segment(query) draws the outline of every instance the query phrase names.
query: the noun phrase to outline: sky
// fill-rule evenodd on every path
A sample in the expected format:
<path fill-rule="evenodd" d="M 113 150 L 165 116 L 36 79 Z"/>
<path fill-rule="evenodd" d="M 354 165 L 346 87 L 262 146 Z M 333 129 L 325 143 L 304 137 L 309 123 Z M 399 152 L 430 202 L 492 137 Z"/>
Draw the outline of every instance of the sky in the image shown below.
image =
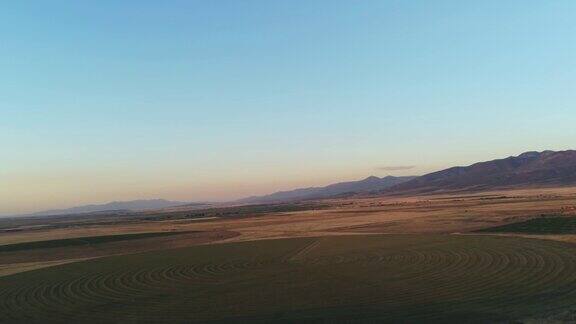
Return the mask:
<path fill-rule="evenodd" d="M 422 174 L 452 166 L 516 155 L 525 151 L 574 149 L 576 110 L 576 2 L 572 0 L 500 0 L 466 1 L 340 0 L 146 1 L 142 0 L 44 1 L 7 1 L 0 5 L 0 215 L 118 200 L 161 198 L 192 201 L 225 200 L 295 188 L 374 176 Z"/>

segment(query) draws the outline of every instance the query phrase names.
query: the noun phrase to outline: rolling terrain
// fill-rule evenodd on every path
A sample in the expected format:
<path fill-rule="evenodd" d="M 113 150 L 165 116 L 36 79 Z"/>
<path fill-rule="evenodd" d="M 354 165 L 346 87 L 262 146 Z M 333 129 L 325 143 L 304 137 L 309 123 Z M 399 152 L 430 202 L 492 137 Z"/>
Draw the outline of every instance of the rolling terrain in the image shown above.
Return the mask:
<path fill-rule="evenodd" d="M 193 205 L 193 203 L 189 203 L 176 201 L 172 201 L 161 199 L 152 199 L 148 200 L 118 201 L 102 204 L 96 204 L 80 206 L 64 209 L 48 210 L 25 215 L 22 216 L 41 216 L 62 215 L 79 214 L 94 213 L 109 212 L 113 211 L 118 212 L 123 212 L 136 211 L 150 209 L 159 209 L 179 206 L 184 205 Z M 199 206 L 204 204 L 195 204 Z"/>
<path fill-rule="evenodd" d="M 304 200 L 328 198 L 340 195 L 348 195 L 358 193 L 370 193 L 379 191 L 413 179 L 415 176 L 396 177 L 392 176 L 388 176 L 381 178 L 375 176 L 371 176 L 363 180 L 337 183 L 323 187 L 318 187 L 304 188 L 287 191 L 283 191 L 263 196 L 255 196 L 239 200 L 240 203 L 264 203 L 293 201 Z"/>
<path fill-rule="evenodd" d="M 240 203 L 273 203 L 304 200 L 333 198 L 379 194 L 384 195 L 414 195 L 427 193 L 483 191 L 503 189 L 576 186 L 576 150 L 558 151 L 528 152 L 502 159 L 477 163 L 464 167 L 454 167 L 420 176 L 395 177 L 391 176 L 380 178 L 372 176 L 359 181 L 338 183 L 324 187 L 312 187 L 278 192 L 268 195 L 251 197 L 239 200 Z"/>
<path fill-rule="evenodd" d="M 534 187 L 548 187 L 576 185 L 576 151 L 570 150 L 556 152 L 552 151 L 536 152 L 527 152 L 520 155 L 492 161 L 478 163 L 465 167 L 455 167 L 421 176 L 383 191 L 383 193 L 404 194 L 413 194 L 430 192 L 451 191 L 489 190 L 511 188 Z"/>

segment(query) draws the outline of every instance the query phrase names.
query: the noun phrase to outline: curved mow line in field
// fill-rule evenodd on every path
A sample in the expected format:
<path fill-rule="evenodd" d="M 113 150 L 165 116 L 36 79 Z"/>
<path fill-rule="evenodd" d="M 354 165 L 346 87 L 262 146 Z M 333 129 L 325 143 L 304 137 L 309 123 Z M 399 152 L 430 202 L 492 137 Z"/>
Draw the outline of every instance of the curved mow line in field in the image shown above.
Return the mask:
<path fill-rule="evenodd" d="M 136 262 L 128 267 L 114 267 L 74 274 L 56 281 L 32 280 L 10 285 L 0 291 L 0 321 L 31 321 L 40 319 L 58 321 L 101 320 L 139 316 L 137 304 L 143 302 L 149 320 L 162 320 L 166 315 L 155 311 L 163 306 L 164 296 L 199 287 L 209 287 L 225 284 L 230 278 L 272 266 L 286 266 L 303 267 L 310 271 L 318 271 L 336 280 L 354 280 L 373 292 L 384 292 L 367 294 L 354 300 L 355 305 L 383 305 L 394 308 L 400 308 L 416 300 L 441 300 L 447 302 L 456 302 L 463 298 L 470 302 L 495 303 L 510 314 L 521 316 L 516 307 L 533 300 L 535 296 L 553 293 L 558 302 L 551 306 L 550 310 L 557 310 L 570 305 L 576 294 L 576 261 L 570 251 L 546 246 L 536 241 L 522 240 L 500 240 L 501 244 L 482 245 L 484 241 L 493 239 L 465 238 L 460 240 L 470 243 L 459 245 L 457 241 L 412 247 L 389 248 L 385 246 L 354 250 L 314 257 L 309 253 L 314 249 L 314 255 L 330 244 L 319 244 L 321 239 L 315 239 L 306 244 L 297 245 L 292 251 L 272 258 L 256 254 L 249 256 L 235 255 L 218 262 L 191 262 L 187 259 L 172 258 L 167 264 L 158 263 L 151 266 Z M 357 267 L 378 273 L 379 269 L 387 269 L 390 278 L 353 278 L 350 272 L 338 272 L 351 267 Z M 434 319 L 434 304 L 415 307 L 414 318 Z M 174 306 L 177 311 L 171 314 L 175 320 L 190 319 L 185 299 Z M 408 288 L 386 293 L 390 280 L 405 282 Z M 126 308 L 109 307 L 119 303 L 126 304 Z M 62 266 L 59 271 L 77 268 Z M 95 266 L 103 263 L 99 261 L 90 263 Z M 41 272 L 29 273 L 30 278 Z M 249 276 L 248 280 L 258 280 Z"/>

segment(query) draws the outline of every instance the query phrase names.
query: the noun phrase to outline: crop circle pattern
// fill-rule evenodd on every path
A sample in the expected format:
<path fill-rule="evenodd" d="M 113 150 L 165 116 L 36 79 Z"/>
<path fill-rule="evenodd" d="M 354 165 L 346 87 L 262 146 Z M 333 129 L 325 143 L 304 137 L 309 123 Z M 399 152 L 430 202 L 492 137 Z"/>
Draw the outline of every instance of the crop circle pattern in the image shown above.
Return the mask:
<path fill-rule="evenodd" d="M 402 321 L 443 321 L 455 319 L 510 320 L 561 313 L 576 303 L 576 249 L 569 245 L 546 241 L 484 236 L 386 235 L 293 239 L 204 246 L 105 258 L 32 271 L 0 278 L 0 322 L 201 322 L 237 319 L 255 321 L 331 319 Z"/>

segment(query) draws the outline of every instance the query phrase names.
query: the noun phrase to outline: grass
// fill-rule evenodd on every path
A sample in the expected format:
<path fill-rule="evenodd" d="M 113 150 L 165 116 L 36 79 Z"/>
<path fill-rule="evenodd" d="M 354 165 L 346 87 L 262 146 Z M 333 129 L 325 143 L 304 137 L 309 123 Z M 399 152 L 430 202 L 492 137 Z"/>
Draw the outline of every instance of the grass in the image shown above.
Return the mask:
<path fill-rule="evenodd" d="M 103 258 L 26 272 L 0 278 L 0 322 L 233 322 L 283 322 L 288 323 L 345 321 L 350 322 L 504 322 L 557 313 L 571 307 L 576 301 L 576 247 L 558 242 L 487 236 L 395 235 L 375 236 L 358 236 L 288 239 L 202 246 Z"/>
<path fill-rule="evenodd" d="M 576 217 L 540 217 L 521 222 L 514 223 L 500 226 L 483 229 L 476 231 L 479 232 L 506 233 L 516 233 L 539 234 L 571 234 L 576 233 Z"/>
<path fill-rule="evenodd" d="M 103 225 L 118 225 L 122 224 L 139 223 L 143 221 L 159 221 L 189 219 L 214 218 L 236 218 L 260 216 L 277 213 L 294 212 L 312 210 L 321 210 L 329 207 L 329 205 L 315 202 L 296 202 L 292 203 L 264 204 L 224 207 L 215 207 L 184 211 L 158 211 L 151 213 L 147 211 L 143 212 L 119 211 L 112 211 L 99 213 L 96 217 L 94 213 L 86 214 L 64 215 L 45 217 L 20 217 L 0 218 L 0 234 L 4 232 L 18 232 L 28 230 L 40 229 L 71 228 L 80 226 Z"/>
<path fill-rule="evenodd" d="M 276 213 L 292 212 L 312 210 L 320 210 L 329 207 L 328 205 L 316 203 L 280 203 L 276 204 L 265 204 L 225 207 L 210 208 L 179 212 L 172 212 L 157 214 L 153 216 L 148 216 L 142 219 L 149 221 L 156 221 L 172 219 L 188 219 L 213 217 L 222 218 L 245 217 L 249 216 L 251 217 Z"/>
<path fill-rule="evenodd" d="M 93 245 L 121 241 L 141 239 L 176 235 L 191 232 L 151 232 L 149 233 L 123 234 L 119 235 L 114 235 L 98 236 L 75 238 L 61 239 L 29 242 L 4 245 L 0 245 L 0 252 L 11 252 L 32 250 L 36 249 L 55 248 L 76 246 Z"/>

